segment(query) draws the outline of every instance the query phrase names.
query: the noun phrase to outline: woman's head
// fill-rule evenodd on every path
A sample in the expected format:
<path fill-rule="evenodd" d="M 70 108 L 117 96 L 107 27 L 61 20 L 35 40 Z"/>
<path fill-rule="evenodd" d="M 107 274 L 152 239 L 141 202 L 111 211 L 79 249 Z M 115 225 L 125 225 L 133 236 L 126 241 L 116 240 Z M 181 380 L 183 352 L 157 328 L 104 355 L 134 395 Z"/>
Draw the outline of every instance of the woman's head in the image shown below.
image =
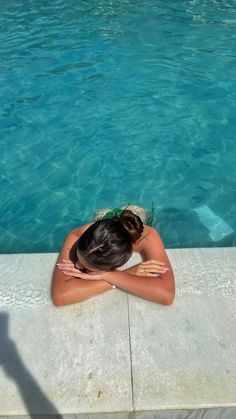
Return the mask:
<path fill-rule="evenodd" d="M 126 263 L 132 253 L 133 243 L 140 238 L 143 231 L 143 224 L 140 217 L 125 209 L 120 215 L 109 219 L 104 219 L 97 221 L 86 230 L 79 239 L 76 246 L 77 258 L 82 257 L 87 264 L 97 270 L 112 270 Z"/>

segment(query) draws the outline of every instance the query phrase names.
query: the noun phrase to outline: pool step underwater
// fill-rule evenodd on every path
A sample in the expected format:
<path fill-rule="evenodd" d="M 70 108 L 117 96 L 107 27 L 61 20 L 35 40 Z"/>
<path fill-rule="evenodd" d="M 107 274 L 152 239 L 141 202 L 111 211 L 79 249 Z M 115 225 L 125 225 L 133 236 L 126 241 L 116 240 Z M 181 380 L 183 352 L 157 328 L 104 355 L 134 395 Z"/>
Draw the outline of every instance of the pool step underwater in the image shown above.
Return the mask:
<path fill-rule="evenodd" d="M 214 213 L 207 205 L 203 205 L 194 209 L 194 210 L 197 214 L 201 223 L 209 230 L 209 235 L 214 242 L 216 242 L 222 240 L 227 236 L 233 233 L 234 232 L 230 225 L 226 223 L 223 219 Z"/>

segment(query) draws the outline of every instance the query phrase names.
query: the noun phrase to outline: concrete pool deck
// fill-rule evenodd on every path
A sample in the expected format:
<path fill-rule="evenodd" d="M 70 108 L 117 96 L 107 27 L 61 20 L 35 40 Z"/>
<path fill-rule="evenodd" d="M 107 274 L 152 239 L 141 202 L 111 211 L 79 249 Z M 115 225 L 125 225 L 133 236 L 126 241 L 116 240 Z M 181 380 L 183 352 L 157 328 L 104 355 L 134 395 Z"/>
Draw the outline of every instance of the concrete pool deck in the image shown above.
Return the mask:
<path fill-rule="evenodd" d="M 213 408 L 203 412 L 219 412 L 210 417 L 236 418 L 236 409 L 236 248 L 210 248 L 206 249 L 173 249 L 168 252 L 176 277 L 176 298 L 172 306 L 163 306 L 143 300 L 116 289 L 79 304 L 57 308 L 52 305 L 50 297 L 50 281 L 57 254 L 38 254 L 0 255 L 0 416 L 32 415 L 68 415 L 77 414 L 77 418 L 112 418 L 117 419 L 136 418 L 140 419 L 159 418 L 157 411 L 163 410 L 162 419 L 181 417 L 176 415 L 186 409 Z M 139 255 L 134 255 L 128 265 L 137 263 Z"/>

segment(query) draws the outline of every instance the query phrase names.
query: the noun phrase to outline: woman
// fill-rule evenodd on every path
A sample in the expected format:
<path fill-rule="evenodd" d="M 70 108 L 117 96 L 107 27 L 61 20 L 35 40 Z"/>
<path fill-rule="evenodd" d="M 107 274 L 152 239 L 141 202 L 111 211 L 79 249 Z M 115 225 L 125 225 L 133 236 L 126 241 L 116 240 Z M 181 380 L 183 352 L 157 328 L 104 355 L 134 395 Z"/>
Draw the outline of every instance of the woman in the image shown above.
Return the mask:
<path fill-rule="evenodd" d="M 80 302 L 100 293 L 117 288 L 151 301 L 166 305 L 170 305 L 173 301 L 175 293 L 174 274 L 161 239 L 156 230 L 148 225 L 144 225 L 140 217 L 129 210 L 125 209 L 117 215 L 98 220 L 91 224 L 85 225 L 70 232 L 65 241 L 61 251 L 53 274 L 52 297 L 55 305 L 60 306 Z M 143 262 L 122 271 L 116 269 L 128 261 L 133 251 L 141 254 Z"/>

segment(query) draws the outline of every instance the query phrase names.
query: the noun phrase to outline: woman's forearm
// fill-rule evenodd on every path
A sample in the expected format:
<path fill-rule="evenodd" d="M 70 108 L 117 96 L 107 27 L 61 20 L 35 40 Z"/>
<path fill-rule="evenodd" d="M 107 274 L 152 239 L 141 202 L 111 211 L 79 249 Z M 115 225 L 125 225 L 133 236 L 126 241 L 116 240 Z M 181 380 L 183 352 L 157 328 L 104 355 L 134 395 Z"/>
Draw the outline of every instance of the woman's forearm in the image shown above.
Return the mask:
<path fill-rule="evenodd" d="M 114 271 L 110 272 L 107 276 L 106 281 L 115 286 L 121 289 L 137 296 L 151 301 L 166 305 L 170 305 L 173 301 L 175 293 L 174 287 L 167 285 L 173 281 L 168 281 L 168 276 L 174 275 L 172 269 L 170 271 L 161 276 L 154 278 L 149 277 L 145 277 L 134 275 L 125 271 Z"/>
<path fill-rule="evenodd" d="M 59 287 L 52 288 L 52 297 L 53 301 L 56 306 L 61 306 L 75 303 L 83 301 L 103 292 L 110 290 L 113 288 L 111 284 L 107 282 L 100 280 L 94 281 L 90 281 L 82 279 L 75 279 L 73 277 L 61 283 Z"/>

